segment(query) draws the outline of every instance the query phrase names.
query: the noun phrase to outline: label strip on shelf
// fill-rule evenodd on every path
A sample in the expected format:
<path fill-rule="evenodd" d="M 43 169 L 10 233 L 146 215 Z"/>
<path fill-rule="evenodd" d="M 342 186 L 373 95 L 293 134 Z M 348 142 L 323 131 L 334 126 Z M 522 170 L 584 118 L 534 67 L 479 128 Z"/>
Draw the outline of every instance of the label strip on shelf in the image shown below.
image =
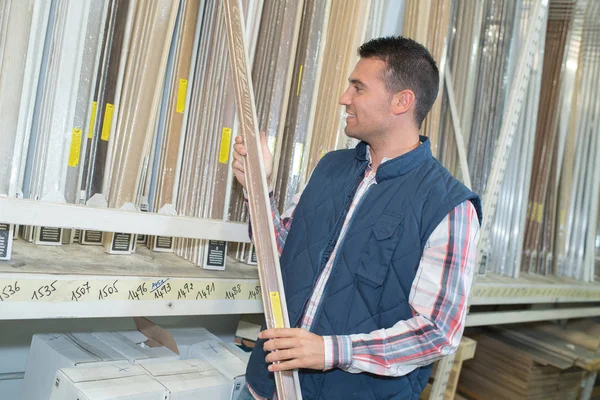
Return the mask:
<path fill-rule="evenodd" d="M 170 278 L 102 277 L 67 279 L 56 276 L 41 279 L 37 277 L 27 278 L 0 278 L 0 303 L 7 302 L 82 302 L 128 300 L 133 301 L 166 300 L 261 300 L 261 287 L 257 279 L 243 280 L 228 280 L 188 278 Z"/>

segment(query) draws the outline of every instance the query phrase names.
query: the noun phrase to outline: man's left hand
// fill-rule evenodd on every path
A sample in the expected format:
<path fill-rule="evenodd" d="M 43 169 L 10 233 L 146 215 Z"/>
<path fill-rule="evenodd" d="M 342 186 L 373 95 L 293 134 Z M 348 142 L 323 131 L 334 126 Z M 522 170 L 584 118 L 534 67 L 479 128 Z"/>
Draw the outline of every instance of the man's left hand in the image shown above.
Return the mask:
<path fill-rule="evenodd" d="M 277 328 L 263 331 L 259 334 L 259 338 L 267 340 L 264 344 L 263 349 L 271 353 L 266 356 L 266 361 L 273 364 L 269 365 L 268 369 L 272 372 L 305 368 L 319 370 L 323 370 L 325 357 L 324 348 L 324 338 L 300 328 Z"/>

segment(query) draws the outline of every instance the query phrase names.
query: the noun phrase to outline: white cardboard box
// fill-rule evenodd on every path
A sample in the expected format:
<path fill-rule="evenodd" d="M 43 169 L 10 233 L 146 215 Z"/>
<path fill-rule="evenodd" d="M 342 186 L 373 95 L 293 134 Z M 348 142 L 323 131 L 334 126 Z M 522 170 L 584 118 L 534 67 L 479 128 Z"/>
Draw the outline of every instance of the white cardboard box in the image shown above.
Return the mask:
<path fill-rule="evenodd" d="M 168 389 L 169 395 L 169 400 L 195 400 L 199 399 L 214 400 L 230 400 L 231 396 L 231 382 L 208 362 L 202 360 L 192 359 L 187 360 L 182 360 L 162 362 L 140 362 L 140 364 L 155 379 Z"/>
<path fill-rule="evenodd" d="M 236 400 L 241 392 L 245 384 L 245 375 L 248 358 L 247 354 L 233 345 L 229 346 L 219 340 L 208 340 L 194 344 L 191 348 L 190 353 L 192 357 L 207 361 L 212 365 L 220 372 L 229 379 L 230 385 L 230 400 Z"/>
<path fill-rule="evenodd" d="M 165 387 L 146 373 L 145 369 L 135 364 L 127 363 L 85 368 L 70 368 L 62 369 L 57 372 L 50 400 L 163 400 L 168 399 L 168 393 Z"/>
<path fill-rule="evenodd" d="M 167 330 L 172 335 L 180 355 L 181 359 L 195 358 L 191 353 L 193 346 L 201 342 L 212 340 L 219 340 L 219 338 L 204 328 L 176 328 Z"/>
<path fill-rule="evenodd" d="M 112 348 L 124 357 L 130 362 L 151 361 L 157 361 L 176 360 L 180 358 L 178 354 L 163 346 L 153 347 L 149 347 L 144 344 L 145 340 L 139 342 L 133 339 L 137 336 L 146 338 L 139 331 L 132 331 L 130 332 L 95 332 L 92 335 Z"/>
<path fill-rule="evenodd" d="M 126 363 L 125 357 L 88 333 L 79 333 L 67 334 L 59 333 L 57 334 L 38 334 L 33 336 L 23 382 L 23 399 L 32 400 L 46 400 L 50 397 L 57 369 L 96 365 L 103 363 Z"/>
<path fill-rule="evenodd" d="M 178 349 L 181 359 L 192 359 L 196 358 L 208 361 L 220 372 L 230 380 L 231 394 L 231 400 L 236 400 L 245 384 L 245 372 L 249 357 L 249 354 L 240 349 L 234 343 L 225 343 L 216 336 L 203 328 L 176 328 L 168 330 L 172 337 Z"/>

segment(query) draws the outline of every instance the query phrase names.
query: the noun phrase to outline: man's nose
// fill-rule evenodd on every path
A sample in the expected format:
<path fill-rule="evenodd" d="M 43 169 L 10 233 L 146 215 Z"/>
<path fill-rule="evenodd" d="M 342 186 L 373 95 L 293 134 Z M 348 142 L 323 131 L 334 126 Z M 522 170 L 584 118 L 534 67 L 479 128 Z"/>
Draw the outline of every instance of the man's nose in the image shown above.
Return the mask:
<path fill-rule="evenodd" d="M 350 98 L 348 88 L 342 95 L 339 100 L 339 104 L 345 106 L 350 105 Z"/>

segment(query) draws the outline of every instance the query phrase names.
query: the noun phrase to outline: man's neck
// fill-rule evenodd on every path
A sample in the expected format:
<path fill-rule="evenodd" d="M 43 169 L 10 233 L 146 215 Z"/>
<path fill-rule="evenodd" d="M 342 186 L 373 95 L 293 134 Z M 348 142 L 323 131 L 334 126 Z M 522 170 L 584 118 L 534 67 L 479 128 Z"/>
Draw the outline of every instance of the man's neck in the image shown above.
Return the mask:
<path fill-rule="evenodd" d="M 371 155 L 371 166 L 373 170 L 376 170 L 384 159 L 392 159 L 403 155 L 417 148 L 420 144 L 419 136 L 417 135 L 405 140 L 394 139 L 396 140 L 369 143 L 369 147 Z"/>

